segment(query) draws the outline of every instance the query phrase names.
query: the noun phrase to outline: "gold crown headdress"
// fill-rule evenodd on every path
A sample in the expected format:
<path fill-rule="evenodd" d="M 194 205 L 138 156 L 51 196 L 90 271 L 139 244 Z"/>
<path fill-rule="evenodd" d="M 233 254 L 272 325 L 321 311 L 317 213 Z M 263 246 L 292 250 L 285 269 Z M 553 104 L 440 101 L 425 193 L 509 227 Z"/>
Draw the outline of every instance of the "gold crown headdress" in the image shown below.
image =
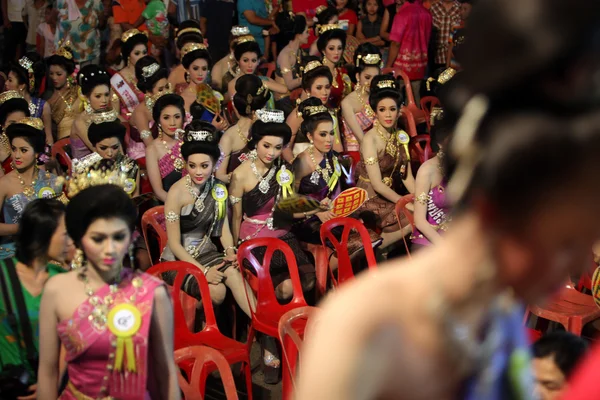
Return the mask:
<path fill-rule="evenodd" d="M 317 15 L 324 11 L 328 9 L 328 6 L 324 5 L 320 5 L 322 6 L 318 6 L 315 11 L 315 15 Z"/>
<path fill-rule="evenodd" d="M 198 50 L 207 50 L 207 46 L 203 44 L 191 42 L 192 43 L 189 43 L 185 44 L 181 50 L 181 56 L 182 58 L 187 54 L 193 51 Z"/>
<path fill-rule="evenodd" d="M 124 43 L 134 36 L 139 35 L 145 35 L 146 37 L 148 36 L 147 32 L 143 32 L 138 30 L 139 29 L 133 28 L 135 29 L 131 29 L 125 32 L 121 35 L 121 41 Z"/>
<path fill-rule="evenodd" d="M 214 137 L 212 133 L 206 130 L 201 130 L 199 131 L 191 131 L 187 132 L 186 136 L 188 141 L 213 141 Z"/>
<path fill-rule="evenodd" d="M 71 46 L 71 42 L 68 40 L 63 42 L 62 40 L 58 42 L 58 46 L 57 49 L 54 54 L 65 58 L 69 60 L 73 60 L 73 55 L 71 51 L 67 50 L 69 49 L 67 48 Z"/>
<path fill-rule="evenodd" d="M 252 41 L 256 42 L 256 39 L 251 35 L 245 35 L 243 36 L 237 37 L 234 41 L 236 45 L 237 45 L 248 42 L 252 42 Z"/>
<path fill-rule="evenodd" d="M 43 121 L 39 118 L 31 117 L 25 117 L 15 123 L 17 124 L 22 124 L 27 125 L 37 130 L 43 131 L 44 127 Z"/>
<path fill-rule="evenodd" d="M 201 37 L 202 35 L 201 29 L 193 27 L 189 27 L 181 30 L 176 31 L 176 38 L 178 38 L 182 35 L 186 33 L 191 33 L 191 32 L 199 34 Z"/>
<path fill-rule="evenodd" d="M 94 167 L 103 159 L 96 157 L 90 157 L 89 160 L 83 160 L 75 168 L 75 159 L 73 163 L 74 172 L 73 176 L 68 180 L 67 187 L 67 196 L 71 198 L 81 191 L 90 187 L 105 184 L 111 184 L 119 186 L 126 192 L 132 183 L 130 178 L 128 177 L 128 173 L 134 166 L 133 162 L 111 162 L 107 160 L 106 164 L 99 168 Z"/>
<path fill-rule="evenodd" d="M 149 65 L 142 68 L 142 75 L 144 79 L 148 79 L 149 78 L 153 75 L 160 69 L 160 65 L 157 63 L 153 63 Z"/>
<path fill-rule="evenodd" d="M 22 58 L 18 60 L 19 65 L 24 68 L 27 72 L 28 73 L 29 85 L 29 92 L 32 92 L 35 88 L 35 79 L 34 72 L 32 68 L 33 64 L 33 61 L 28 58 L 27 56 L 23 56 Z"/>
<path fill-rule="evenodd" d="M 256 115 L 258 119 L 265 123 L 273 122 L 276 123 L 282 123 L 285 121 L 284 112 L 280 110 L 273 110 L 261 109 L 256 111 Z"/>
<path fill-rule="evenodd" d="M 174 92 L 172 92 L 170 84 L 167 84 L 164 89 L 163 91 L 151 96 L 147 96 L 145 99 L 146 105 L 149 111 L 152 113 L 152 112 L 154 105 L 159 98 L 167 94 L 171 94 Z"/>
<path fill-rule="evenodd" d="M 382 59 L 380 54 L 369 54 L 362 56 L 364 55 L 359 54 L 357 57 L 356 66 L 359 66 L 361 60 L 366 65 L 376 65 L 381 63 Z"/>
<path fill-rule="evenodd" d="M 317 34 L 320 35 L 327 31 L 332 30 L 338 29 L 342 29 L 340 25 L 337 23 L 333 23 L 335 24 L 331 24 L 319 25 L 317 29 Z"/>
<path fill-rule="evenodd" d="M 110 109 L 110 110 L 98 112 L 93 112 L 95 113 L 90 114 L 90 119 L 92 123 L 96 124 L 100 124 L 106 122 L 112 122 L 117 120 L 118 118 L 119 113 L 114 109 Z"/>
<path fill-rule="evenodd" d="M 457 72 L 454 68 L 448 68 L 442 72 L 437 79 L 438 83 L 443 84 L 447 83 L 450 80 L 454 77 Z"/>
<path fill-rule="evenodd" d="M 318 67 L 323 66 L 323 65 L 320 61 L 316 60 L 314 60 L 309 62 L 302 68 L 301 69 L 304 74 Z"/>
<path fill-rule="evenodd" d="M 13 90 L 9 90 L 2 93 L 0 93 L 0 105 L 4 104 L 6 101 L 17 98 L 21 99 L 25 99 L 24 98 L 18 91 Z"/>
<path fill-rule="evenodd" d="M 377 83 L 377 87 L 378 89 L 389 88 L 396 89 L 396 84 L 394 80 L 382 80 Z"/>
<path fill-rule="evenodd" d="M 303 109 L 306 110 L 309 116 L 310 116 L 321 113 L 327 113 L 330 111 L 323 105 L 320 105 L 316 106 L 308 106 Z"/>
<path fill-rule="evenodd" d="M 250 35 L 250 32 L 248 27 L 246 26 L 234 26 L 233 28 L 232 26 L 231 33 L 232 35 L 238 37 L 243 36 Z"/>

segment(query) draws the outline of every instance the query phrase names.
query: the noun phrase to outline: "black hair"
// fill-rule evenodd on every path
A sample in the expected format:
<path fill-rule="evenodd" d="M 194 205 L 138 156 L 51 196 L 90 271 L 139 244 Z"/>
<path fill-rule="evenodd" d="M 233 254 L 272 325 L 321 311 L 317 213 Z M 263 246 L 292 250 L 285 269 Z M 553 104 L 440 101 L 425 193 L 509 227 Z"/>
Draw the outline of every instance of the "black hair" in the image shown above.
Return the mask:
<path fill-rule="evenodd" d="M 300 35 L 305 31 L 307 27 L 307 23 L 306 18 L 302 15 L 295 15 L 287 13 L 279 13 L 276 17 L 276 24 L 280 31 L 278 35 L 281 42 L 281 44 L 287 45 L 291 41 L 295 39 L 296 35 Z"/>
<path fill-rule="evenodd" d="M 77 75 L 77 81 L 81 88 L 82 94 L 89 96 L 96 87 L 104 85 L 110 88 L 110 77 L 107 71 L 103 68 L 99 66 L 94 64 L 83 66 Z"/>
<path fill-rule="evenodd" d="M 552 357 L 555 364 L 560 369 L 567 380 L 579 362 L 587 352 L 589 347 L 586 340 L 569 332 L 563 331 L 556 331 L 544 335 L 533 344 L 532 351 L 534 358 L 541 358 Z"/>
<path fill-rule="evenodd" d="M 375 0 L 378 6 L 377 15 L 382 16 L 383 16 L 385 8 L 384 4 L 383 4 L 382 0 Z M 366 8 L 368 0 L 362 0 L 362 10 L 365 16 L 368 15 Z"/>
<path fill-rule="evenodd" d="M 38 258 L 47 258 L 51 240 L 59 225 L 61 217 L 65 214 L 66 208 L 64 204 L 55 199 L 40 198 L 34 200 L 27 204 L 21 216 L 20 221 L 15 239 L 16 257 L 19 261 L 29 266 Z"/>
<path fill-rule="evenodd" d="M 13 98 L 6 101 L 0 105 L 0 126 L 4 125 L 9 115 L 17 111 L 21 111 L 28 117 L 30 116 L 30 112 L 28 102 L 22 98 Z"/>
<path fill-rule="evenodd" d="M 430 145 L 433 151 L 438 152 L 439 150 L 439 145 L 451 137 L 454 131 L 455 125 L 454 121 L 450 118 L 446 119 L 443 116 L 443 110 L 441 115 L 436 119 L 435 124 L 431 125 L 430 138 Z"/>
<path fill-rule="evenodd" d="M 212 60 L 210 54 L 207 49 L 196 49 L 185 54 L 182 58 L 182 64 L 185 69 L 188 69 L 193 62 L 198 59 L 202 59 L 206 60 L 209 71 L 212 66 Z"/>
<path fill-rule="evenodd" d="M 160 120 L 160 114 L 165 108 L 169 106 L 173 106 L 177 107 L 180 111 L 184 120 L 186 115 L 185 108 L 185 103 L 183 99 L 179 94 L 170 93 L 162 96 L 156 101 L 153 107 L 152 113 L 154 121 L 158 124 Z"/>
<path fill-rule="evenodd" d="M 257 54 L 257 59 L 259 59 L 262 55 L 260 48 L 257 42 L 253 40 L 248 41 L 244 42 L 235 45 L 234 50 L 234 56 L 238 63 L 244 53 L 253 53 Z"/>
<path fill-rule="evenodd" d="M 317 41 L 317 47 L 320 53 L 324 55 L 327 45 L 330 41 L 335 40 L 340 40 L 342 47 L 342 51 L 345 49 L 347 36 L 346 32 L 342 29 L 332 29 L 324 32 L 318 36 Z"/>
<path fill-rule="evenodd" d="M 204 43 L 204 38 L 200 31 L 200 26 L 197 21 L 191 20 L 186 20 L 181 23 L 178 28 L 176 34 L 176 44 L 178 49 L 181 50 L 185 44 L 190 43 Z M 186 32 L 181 34 L 177 34 L 187 28 L 193 28 L 198 30 L 196 31 Z"/>
<path fill-rule="evenodd" d="M 376 110 L 378 105 L 381 100 L 388 98 L 393 99 L 396 103 L 399 108 L 402 103 L 402 97 L 399 91 L 398 86 L 393 75 L 389 74 L 384 75 L 379 75 L 373 78 L 371 82 L 369 100 L 369 104 L 373 110 Z M 384 81 L 393 81 L 393 86 L 380 88 L 377 86 Z"/>
<path fill-rule="evenodd" d="M 143 33 L 139 33 L 132 36 L 126 41 L 121 43 L 121 56 L 124 63 L 127 67 L 129 61 L 129 57 L 134 48 L 138 45 L 141 44 L 145 45 L 148 50 L 148 36 Z"/>
<path fill-rule="evenodd" d="M 252 111 L 264 108 L 271 96 L 271 93 L 269 89 L 264 88 L 259 96 L 258 91 L 264 86 L 263 81 L 257 76 L 253 74 L 246 74 L 238 78 L 235 85 L 235 90 L 236 92 L 233 98 L 233 102 L 236 109 L 241 116 L 248 117 Z"/>
<path fill-rule="evenodd" d="M 335 7 L 329 6 L 327 8 L 316 14 L 316 18 L 317 20 L 315 26 L 315 35 L 317 32 L 318 26 L 321 25 L 325 25 L 329 24 L 329 22 L 333 17 L 338 16 L 338 11 Z"/>
<path fill-rule="evenodd" d="M 43 130 L 39 130 L 29 125 L 21 123 L 14 123 L 6 128 L 6 134 L 11 144 L 15 138 L 21 138 L 28 142 L 32 147 L 35 153 L 39 154 L 45 151 L 46 138 Z"/>
<path fill-rule="evenodd" d="M 214 163 L 216 163 L 220 156 L 220 149 L 218 145 L 221 134 L 211 123 L 205 121 L 195 120 L 186 126 L 181 151 L 182 156 L 186 162 L 191 155 L 196 154 L 205 154 L 211 157 Z M 199 132 L 201 131 L 208 133 L 209 137 L 204 136 L 202 140 L 195 139 L 192 132 Z"/>
<path fill-rule="evenodd" d="M 302 114 L 303 120 L 301 124 L 301 132 L 306 135 L 310 133 L 312 134 L 317 128 L 320 122 L 326 121 L 333 122 L 333 119 L 329 111 L 320 112 L 315 114 L 310 114 L 308 107 L 323 106 L 323 105 L 320 99 L 313 97 L 308 98 L 298 105 L 298 112 Z"/>
<path fill-rule="evenodd" d="M 327 66 L 322 65 L 302 73 L 302 87 L 305 91 L 309 91 L 313 84 L 316 79 L 320 77 L 324 77 L 328 79 L 331 85 L 333 81 L 333 77 L 331 71 Z M 304 59 L 303 71 L 307 64 L 312 61 L 321 61 L 318 57 L 311 56 Z"/>
<path fill-rule="evenodd" d="M 32 69 L 35 82 L 33 87 L 31 87 L 29 79 L 29 71 L 17 62 L 11 62 L 9 65 L 9 72 L 12 72 L 17 78 L 18 84 L 25 84 L 27 92 L 33 95 L 36 95 L 40 86 L 42 80 L 45 75 L 45 65 L 38 53 L 34 52 L 27 52 L 24 57 L 27 57 L 32 63 L 31 69 Z"/>
<path fill-rule="evenodd" d="M 125 149 L 125 145 L 126 127 L 118 120 L 110 122 L 103 122 L 98 124 L 94 123 L 90 124 L 88 131 L 88 138 L 90 142 L 94 147 L 100 142 L 106 139 L 114 137 L 118 139 L 124 149 Z"/>
<path fill-rule="evenodd" d="M 66 58 L 66 57 L 55 54 L 46 59 L 46 64 L 48 71 L 52 65 L 58 66 L 64 69 L 69 76 L 73 74 L 75 70 L 76 65 L 74 60 Z M 64 49 L 72 54 L 72 50 L 70 47 L 64 46 Z"/>
<path fill-rule="evenodd" d="M 287 145 L 290 142 L 292 134 L 291 129 L 286 123 L 268 122 L 267 123 L 257 120 L 251 127 L 250 131 L 251 135 L 251 139 L 248 143 L 247 147 L 251 150 L 255 149 L 257 144 L 263 137 L 270 136 L 279 137 L 283 139 L 283 146 Z"/>
<path fill-rule="evenodd" d="M 168 74 L 166 68 L 161 67 L 149 77 L 144 77 L 143 72 L 143 68 L 147 67 L 153 64 L 160 64 L 151 56 L 144 56 L 138 60 L 135 66 L 135 73 L 137 81 L 137 85 L 138 89 L 144 93 L 152 92 L 156 83 L 162 79 L 168 79 Z"/>
<path fill-rule="evenodd" d="M 354 56 L 354 73 L 353 75 L 362 73 L 366 68 L 374 67 L 380 69 L 382 64 L 366 64 L 362 58 L 370 54 L 375 54 L 379 55 L 382 60 L 381 53 L 378 47 L 370 43 L 364 43 L 359 45 L 355 51 Z"/>

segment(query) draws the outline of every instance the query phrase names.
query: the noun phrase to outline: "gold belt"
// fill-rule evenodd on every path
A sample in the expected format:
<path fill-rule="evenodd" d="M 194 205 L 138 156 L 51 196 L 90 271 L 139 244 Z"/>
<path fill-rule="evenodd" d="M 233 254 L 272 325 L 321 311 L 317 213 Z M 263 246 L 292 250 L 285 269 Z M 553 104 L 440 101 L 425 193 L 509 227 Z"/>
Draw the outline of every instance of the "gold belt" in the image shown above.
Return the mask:
<path fill-rule="evenodd" d="M 80 392 L 71 381 L 69 381 L 67 387 L 73 396 L 78 400 L 114 400 L 114 398 L 110 396 L 95 399 L 95 398 L 86 395 Z"/>

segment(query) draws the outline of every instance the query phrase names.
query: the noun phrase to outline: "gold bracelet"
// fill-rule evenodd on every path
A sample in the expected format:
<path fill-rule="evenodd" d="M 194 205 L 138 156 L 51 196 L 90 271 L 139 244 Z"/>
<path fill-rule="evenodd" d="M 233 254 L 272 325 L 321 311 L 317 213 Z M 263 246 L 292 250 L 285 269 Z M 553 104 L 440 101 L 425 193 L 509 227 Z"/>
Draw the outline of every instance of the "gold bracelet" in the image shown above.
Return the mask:
<path fill-rule="evenodd" d="M 431 196 L 430 196 L 424 192 L 420 193 L 415 199 L 417 202 L 425 206 L 426 206 L 431 198 Z"/>
<path fill-rule="evenodd" d="M 364 164 L 367 165 L 373 165 L 377 164 L 377 160 L 378 161 L 376 157 L 369 157 L 364 160 Z"/>
<path fill-rule="evenodd" d="M 165 214 L 165 218 L 167 222 L 171 223 L 175 223 L 180 220 L 180 218 L 179 214 L 178 214 L 173 211 L 170 211 Z"/>

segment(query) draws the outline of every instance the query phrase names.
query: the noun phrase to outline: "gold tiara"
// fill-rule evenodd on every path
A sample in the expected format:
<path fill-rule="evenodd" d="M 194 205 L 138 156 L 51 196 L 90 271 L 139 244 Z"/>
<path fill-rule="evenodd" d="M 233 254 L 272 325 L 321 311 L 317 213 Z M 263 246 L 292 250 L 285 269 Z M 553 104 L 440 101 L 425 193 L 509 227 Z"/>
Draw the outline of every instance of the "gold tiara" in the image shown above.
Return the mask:
<path fill-rule="evenodd" d="M 140 30 L 133 28 L 135 29 L 131 29 L 125 32 L 121 35 L 121 41 L 124 43 L 134 36 L 142 34 L 143 35 L 148 36 L 147 32 L 138 31 Z"/>
<path fill-rule="evenodd" d="M 395 89 L 396 87 L 395 81 L 393 80 L 382 80 L 377 83 L 377 88 L 381 89 L 386 88 L 390 88 Z"/>
<path fill-rule="evenodd" d="M 231 30 L 231 34 L 234 36 L 238 37 L 243 36 L 250 35 L 250 32 L 248 27 L 246 26 L 234 26 Z"/>
<path fill-rule="evenodd" d="M 149 111 L 152 113 L 153 108 L 157 100 L 163 96 L 167 94 L 171 94 L 174 92 L 172 92 L 170 84 L 167 84 L 162 92 L 160 92 L 152 96 L 147 96 L 145 99 L 146 105 Z"/>
<path fill-rule="evenodd" d="M 191 42 L 192 43 L 189 43 L 185 44 L 181 50 L 181 56 L 182 58 L 187 54 L 193 51 L 200 50 L 207 50 L 207 46 L 203 44 Z"/>
<path fill-rule="evenodd" d="M 71 46 L 71 42 L 68 40 L 63 42 L 62 40 L 58 42 L 58 47 L 54 54 L 65 58 L 69 60 L 73 60 L 73 54 L 67 48 Z"/>
<path fill-rule="evenodd" d="M 21 99 L 25 99 L 24 98 L 18 91 L 13 90 L 9 90 L 2 93 L 0 93 L 0 105 L 4 104 L 6 101 L 17 98 Z"/>
<path fill-rule="evenodd" d="M 322 6 L 318 6 L 315 11 L 315 15 L 317 15 L 324 11 L 328 9 L 328 7 L 324 5 L 320 5 Z"/>
<path fill-rule="evenodd" d="M 154 63 L 149 65 L 142 68 L 142 74 L 143 78 L 147 79 L 153 75 L 160 69 L 160 65 L 158 63 Z"/>
<path fill-rule="evenodd" d="M 357 67 L 361 59 L 365 65 L 376 65 L 380 63 L 381 61 L 381 55 L 379 54 L 368 54 L 363 56 L 359 54 L 357 57 L 357 63 L 356 61 Z"/>
<path fill-rule="evenodd" d="M 121 187 L 125 192 L 129 193 L 127 189 L 133 185 L 128 175 L 132 168 L 136 168 L 135 162 L 124 155 L 121 162 L 110 162 L 100 168 L 96 166 L 102 159 L 95 156 L 75 167 L 75 159 L 73 163 L 74 168 L 72 177 L 68 180 L 67 187 L 67 194 L 69 198 L 73 198 L 76 194 L 85 189 L 94 186 L 106 184 L 112 184 Z"/>
<path fill-rule="evenodd" d="M 33 63 L 28 57 L 25 56 L 18 60 L 19 65 L 28 71 L 31 70 Z"/>
<path fill-rule="evenodd" d="M 186 33 L 190 33 L 191 32 L 199 34 L 201 37 L 202 35 L 202 33 L 200 29 L 199 28 L 189 27 L 190 28 L 185 28 L 179 31 L 177 31 L 176 36 L 176 38 L 178 38 L 182 35 Z"/>
<path fill-rule="evenodd" d="M 340 25 L 336 23 L 334 24 L 330 24 L 322 25 L 318 26 L 318 31 L 317 29 L 318 35 L 320 35 L 327 31 L 331 30 L 342 29 Z"/>
<path fill-rule="evenodd" d="M 439 84 L 444 84 L 446 83 L 454 77 L 457 72 L 456 70 L 452 68 L 447 68 L 449 69 L 444 70 L 439 76 L 437 80 Z"/>
<path fill-rule="evenodd" d="M 304 74 L 314 69 L 323 65 L 320 61 L 316 60 L 315 60 L 308 62 L 304 68 L 303 67 L 303 72 Z"/>
<path fill-rule="evenodd" d="M 118 118 L 118 114 L 117 110 L 113 109 L 108 110 L 100 112 L 95 112 L 90 115 L 90 119 L 92 123 L 96 124 L 100 124 L 106 122 L 112 122 L 117 120 Z"/>
<path fill-rule="evenodd" d="M 238 45 L 247 42 L 252 42 L 252 41 L 256 42 L 256 39 L 251 35 L 243 35 L 245 36 L 241 36 L 235 39 L 235 44 Z"/>
<path fill-rule="evenodd" d="M 316 106 L 308 106 L 303 109 L 306 110 L 308 114 L 308 116 L 310 116 L 321 113 L 327 113 L 329 112 L 327 108 L 323 105 L 320 105 Z"/>
<path fill-rule="evenodd" d="M 44 126 L 43 121 L 39 118 L 30 117 L 26 117 L 16 122 L 18 124 L 22 124 L 27 125 L 35 129 L 39 130 L 43 130 Z"/>
<path fill-rule="evenodd" d="M 258 119 L 265 123 L 273 122 L 276 123 L 282 123 L 285 121 L 284 112 L 280 110 L 275 110 L 260 109 L 256 111 L 256 115 Z"/>

